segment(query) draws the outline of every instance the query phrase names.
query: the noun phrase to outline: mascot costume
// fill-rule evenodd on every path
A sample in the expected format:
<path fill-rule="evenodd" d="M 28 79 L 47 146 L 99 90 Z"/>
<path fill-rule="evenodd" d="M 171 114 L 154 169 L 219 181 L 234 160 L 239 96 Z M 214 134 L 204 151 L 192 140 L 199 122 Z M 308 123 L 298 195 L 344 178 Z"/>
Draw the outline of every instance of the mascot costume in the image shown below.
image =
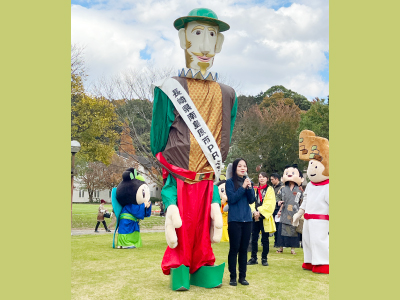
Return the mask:
<path fill-rule="evenodd" d="M 221 242 L 229 242 L 229 237 L 227 227 L 228 229 L 228 224 L 227 220 L 228 216 L 228 212 L 226 208 L 224 212 L 225 205 L 226 207 L 227 205 L 227 197 L 225 188 L 226 182 L 225 178 L 224 180 L 220 180 L 216 185 L 218 187 L 219 193 L 221 200 L 221 210 L 223 222 L 223 224 Z"/>
<path fill-rule="evenodd" d="M 291 254 L 296 254 L 293 248 L 300 248 L 300 242 L 298 234 L 295 227 L 292 223 L 293 216 L 299 211 L 299 207 L 303 197 L 303 193 L 300 188 L 301 185 L 304 180 L 302 173 L 298 168 L 298 164 L 296 164 L 286 166 L 283 173 L 282 182 L 284 183 L 284 187 L 277 192 L 278 204 L 281 204 L 277 215 L 280 219 L 278 227 L 277 241 L 276 245 L 281 248 L 277 250 L 277 253 L 283 253 L 283 247 L 291 247 Z"/>
<path fill-rule="evenodd" d="M 315 273 L 329 274 L 329 141 L 325 138 L 315 136 L 314 132 L 308 130 L 304 130 L 300 133 L 299 142 L 299 159 L 309 161 L 307 172 L 310 181 L 307 185 L 304 195 L 304 199 L 299 211 L 293 218 L 293 225 L 297 226 L 299 222 L 300 217 L 304 215 L 303 234 L 302 241 L 304 253 L 304 262 L 302 266 L 304 270 L 310 270 Z"/>
<path fill-rule="evenodd" d="M 215 258 L 210 244 L 221 240 L 223 223 L 220 207 L 221 202 L 218 189 L 213 183 L 214 179 L 218 180 L 221 173 L 222 162 L 226 159 L 228 152 L 237 109 L 237 100 L 235 92 L 231 87 L 216 82 L 217 74 L 209 71 L 213 64 L 216 54 L 221 51 L 224 38 L 222 32 L 229 29 L 229 25 L 219 19 L 212 10 L 205 8 L 196 8 L 187 15 L 174 21 L 174 26 L 178 31 L 180 45 L 184 52 L 186 60 L 186 68 L 180 69 L 178 77 L 167 78 L 153 85 L 153 94 L 154 98 L 151 133 L 151 150 L 163 167 L 163 178 L 165 182 L 161 195 L 166 210 L 165 231 L 168 246 L 162 260 L 161 267 L 164 275 L 171 275 L 171 290 L 188 290 L 193 285 L 209 288 L 221 286 L 225 263 L 214 267 Z"/>
<path fill-rule="evenodd" d="M 145 217 L 150 217 L 151 213 L 150 191 L 148 186 L 146 185 L 142 176 L 137 174 L 137 171 L 133 168 L 129 168 L 123 173 L 121 182 L 117 187 L 112 189 L 112 204 L 117 220 L 113 241 L 113 248 L 116 248 L 115 243 L 115 235 L 118 229 L 117 248 L 130 249 L 141 247 L 142 243 L 140 232 L 139 221 Z"/>

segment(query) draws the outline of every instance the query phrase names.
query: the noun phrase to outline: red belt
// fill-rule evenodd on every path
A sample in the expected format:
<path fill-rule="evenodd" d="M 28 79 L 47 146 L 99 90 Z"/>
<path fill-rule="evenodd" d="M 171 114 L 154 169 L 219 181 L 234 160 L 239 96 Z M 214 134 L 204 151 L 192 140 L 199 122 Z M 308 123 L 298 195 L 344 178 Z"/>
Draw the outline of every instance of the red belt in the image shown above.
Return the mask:
<path fill-rule="evenodd" d="M 304 215 L 304 219 L 308 220 L 309 219 L 314 219 L 329 220 L 329 215 L 315 214 L 309 214 L 305 213 Z"/>
<path fill-rule="evenodd" d="M 163 178 L 165 179 L 168 175 L 169 172 L 171 172 L 194 181 L 209 180 L 213 180 L 214 176 L 214 172 L 200 173 L 198 173 L 178 167 L 167 162 L 165 158 L 163 156 L 161 152 L 160 152 L 156 154 L 156 157 L 163 166 L 164 166 L 163 171 Z"/>

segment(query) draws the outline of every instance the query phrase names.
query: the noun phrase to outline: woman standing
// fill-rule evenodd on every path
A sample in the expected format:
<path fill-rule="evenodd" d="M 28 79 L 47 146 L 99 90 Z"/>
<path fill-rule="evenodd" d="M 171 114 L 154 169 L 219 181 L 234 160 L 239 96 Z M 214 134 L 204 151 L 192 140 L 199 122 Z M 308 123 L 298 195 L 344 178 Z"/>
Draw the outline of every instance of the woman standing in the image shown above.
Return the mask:
<path fill-rule="evenodd" d="M 261 240 L 263 248 L 262 255 L 262 266 L 268 266 L 268 262 L 267 258 L 269 251 L 269 233 L 274 233 L 276 230 L 275 223 L 272 215 L 275 209 L 276 204 L 275 193 L 272 187 L 267 185 L 268 177 L 264 171 L 259 174 L 259 185 L 256 189 L 256 199 L 255 203 L 250 205 L 253 217 L 252 234 L 252 248 L 251 259 L 246 263 L 249 265 L 253 265 L 258 263 L 257 259 L 258 245 L 259 233 L 261 230 Z"/>
<path fill-rule="evenodd" d="M 106 231 L 109 232 L 111 232 L 112 231 L 108 229 L 106 223 L 104 219 L 104 213 L 107 211 L 104 208 L 105 200 L 101 199 L 101 203 L 98 210 L 97 221 L 96 228 L 95 226 L 95 231 L 97 234 L 100 222 L 102 222 Z"/>
<path fill-rule="evenodd" d="M 230 285 L 235 286 L 237 285 L 236 266 L 238 259 L 239 267 L 239 282 L 243 285 L 250 285 L 246 280 L 247 260 L 247 250 L 251 232 L 252 216 L 249 204 L 255 203 L 255 194 L 250 179 L 246 176 L 247 172 L 247 162 L 243 159 L 237 159 L 233 162 L 232 169 L 232 178 L 228 179 L 226 183 L 226 192 L 228 200 L 229 209 L 228 220 L 228 230 L 230 246 L 228 257 L 228 266 L 230 274 Z"/>

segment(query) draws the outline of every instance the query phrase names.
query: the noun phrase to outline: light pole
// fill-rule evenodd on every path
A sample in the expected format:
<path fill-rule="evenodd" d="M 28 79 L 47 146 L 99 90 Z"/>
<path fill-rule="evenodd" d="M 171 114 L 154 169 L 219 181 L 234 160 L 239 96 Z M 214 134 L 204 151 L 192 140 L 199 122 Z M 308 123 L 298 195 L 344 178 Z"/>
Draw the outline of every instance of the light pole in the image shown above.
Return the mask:
<path fill-rule="evenodd" d="M 72 156 L 71 165 L 71 231 L 72 229 L 72 211 L 73 193 L 73 188 L 75 169 L 74 170 L 75 158 L 75 154 L 80 151 L 81 146 L 79 142 L 75 140 L 71 141 L 71 152 Z"/>

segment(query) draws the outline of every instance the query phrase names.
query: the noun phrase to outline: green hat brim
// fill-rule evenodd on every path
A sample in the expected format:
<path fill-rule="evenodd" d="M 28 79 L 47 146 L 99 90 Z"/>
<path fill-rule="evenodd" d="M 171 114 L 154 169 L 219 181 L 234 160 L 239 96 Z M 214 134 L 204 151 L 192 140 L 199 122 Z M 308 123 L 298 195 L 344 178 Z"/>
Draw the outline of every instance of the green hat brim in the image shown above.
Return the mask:
<path fill-rule="evenodd" d="M 212 18 L 208 17 L 196 16 L 185 16 L 187 17 L 182 17 L 175 20 L 174 23 L 174 27 L 178 30 L 179 30 L 184 27 L 186 23 L 194 21 L 205 21 L 210 23 L 214 23 L 217 26 L 219 26 L 219 32 L 222 32 L 230 29 L 230 26 L 226 23 L 217 19 Z"/>

